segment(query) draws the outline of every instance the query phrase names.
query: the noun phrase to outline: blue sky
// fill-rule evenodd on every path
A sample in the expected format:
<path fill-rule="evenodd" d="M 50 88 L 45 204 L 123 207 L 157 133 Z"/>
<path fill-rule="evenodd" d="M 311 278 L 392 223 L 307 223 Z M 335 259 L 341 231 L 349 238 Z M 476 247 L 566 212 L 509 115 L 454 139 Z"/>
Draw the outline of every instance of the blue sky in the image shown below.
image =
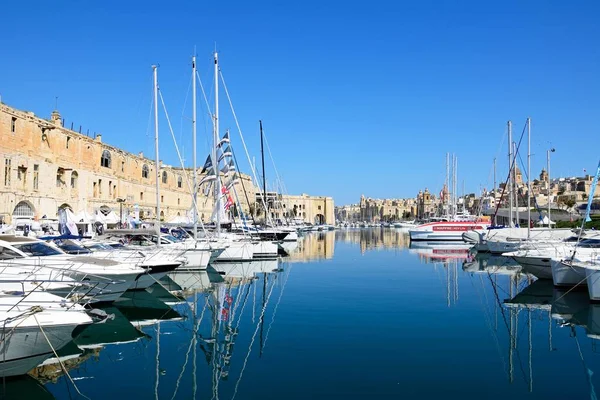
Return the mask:
<path fill-rule="evenodd" d="M 520 133 L 528 115 L 532 118 L 532 168 L 536 176 L 546 162 L 546 149 L 553 147 L 551 175 L 571 176 L 594 170 L 600 156 L 596 142 L 600 131 L 600 47 L 596 44 L 600 37 L 599 2 L 527 1 L 484 2 L 480 1 L 289 1 L 253 1 L 91 2 L 10 2 L 3 5 L 0 68 L 0 92 L 3 102 L 48 118 L 58 95 L 58 107 L 68 126 L 102 133 L 104 142 L 153 157 L 153 132 L 149 120 L 151 96 L 151 64 L 159 63 L 159 80 L 179 145 L 184 148 L 186 164 L 191 163 L 190 59 L 196 46 L 199 72 L 212 103 L 212 53 L 216 44 L 224 76 L 252 156 L 260 160 L 258 120 L 262 119 L 276 165 L 289 193 L 333 196 L 337 205 L 357 202 L 361 194 L 373 197 L 412 197 L 425 186 L 438 193 L 445 179 L 445 152 L 457 154 L 459 180 L 470 193 L 492 185 L 492 162 L 497 156 L 499 181 L 506 171 L 506 120 L 513 120 L 515 132 Z M 243 171 L 249 171 L 225 96 L 221 91 L 221 129 L 230 128 Z M 209 148 L 206 109 L 199 97 L 198 163 L 202 163 Z M 170 164 L 179 164 L 166 122 L 161 115 L 161 159 Z M 273 166 L 267 160 L 267 181 L 274 182 Z"/>

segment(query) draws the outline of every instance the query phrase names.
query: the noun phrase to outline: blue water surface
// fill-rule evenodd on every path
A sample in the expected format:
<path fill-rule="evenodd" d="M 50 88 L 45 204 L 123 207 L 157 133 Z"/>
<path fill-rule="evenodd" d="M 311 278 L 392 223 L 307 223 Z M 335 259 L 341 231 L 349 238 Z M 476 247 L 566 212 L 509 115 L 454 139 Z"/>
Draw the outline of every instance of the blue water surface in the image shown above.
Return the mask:
<path fill-rule="evenodd" d="M 184 302 L 169 298 L 164 289 L 129 298 L 129 303 L 116 304 L 115 318 L 102 331 L 92 332 L 73 349 L 73 357 L 64 361 L 69 377 L 58 368 L 41 367 L 32 373 L 36 378 L 17 382 L 25 388 L 20 397 L 68 399 L 152 399 L 417 399 L 440 398 L 506 399 L 595 398 L 594 386 L 599 386 L 600 356 L 595 333 L 600 333 L 600 311 L 578 290 L 566 294 L 520 273 L 518 267 L 501 258 L 470 257 L 463 246 L 429 244 L 410 247 L 405 232 L 388 228 L 373 228 L 306 234 L 293 256 L 279 260 L 277 273 L 272 270 L 226 275 L 211 271 L 183 290 Z"/>

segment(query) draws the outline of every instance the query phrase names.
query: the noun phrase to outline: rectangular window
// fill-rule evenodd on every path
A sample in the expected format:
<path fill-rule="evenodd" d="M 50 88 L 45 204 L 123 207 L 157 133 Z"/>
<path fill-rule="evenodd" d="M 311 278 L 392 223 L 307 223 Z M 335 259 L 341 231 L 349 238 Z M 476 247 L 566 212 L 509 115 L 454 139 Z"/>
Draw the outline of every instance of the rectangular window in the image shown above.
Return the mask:
<path fill-rule="evenodd" d="M 98 193 L 101 198 L 102 195 L 102 181 L 100 178 L 98 181 Z"/>
<path fill-rule="evenodd" d="M 67 136 L 66 139 L 66 146 L 67 150 L 69 148 L 69 144 L 71 137 Z"/>
<path fill-rule="evenodd" d="M 63 187 L 65 183 L 64 178 L 64 169 L 60 168 L 59 167 L 57 171 L 56 182 L 56 186 L 60 188 L 61 187 Z"/>
<path fill-rule="evenodd" d="M 124 172 L 125 166 L 125 161 L 122 161 L 121 164 L 121 171 Z"/>
<path fill-rule="evenodd" d="M 143 201 L 143 196 L 144 192 L 140 192 L 140 201 Z"/>
<path fill-rule="evenodd" d="M 113 198 L 117 198 L 116 197 L 117 192 L 116 185 L 113 185 Z"/>
<path fill-rule="evenodd" d="M 93 182 L 93 197 L 97 197 L 98 196 L 97 187 L 97 183 L 95 182 Z"/>
<path fill-rule="evenodd" d="M 319 210 L 321 210 L 321 206 L 319 204 L 318 209 Z"/>
<path fill-rule="evenodd" d="M 161 203 L 165 202 L 164 201 L 164 196 L 161 195 Z"/>
<path fill-rule="evenodd" d="M 39 166 L 38 164 L 34 164 L 33 175 L 33 190 L 38 190 L 39 182 Z"/>
<path fill-rule="evenodd" d="M 108 187 L 109 193 L 109 197 L 112 197 L 113 192 L 112 189 L 112 181 L 109 181 Z"/>
<path fill-rule="evenodd" d="M 16 117 L 12 117 L 11 120 L 11 132 L 14 133 L 16 132 L 16 123 L 17 119 Z"/>
<path fill-rule="evenodd" d="M 11 160 L 9 159 L 5 159 L 5 165 L 4 178 L 4 182 L 5 186 L 10 186 L 11 182 Z"/>
<path fill-rule="evenodd" d="M 17 178 L 21 185 L 24 191 L 26 189 L 27 185 L 27 168 L 22 166 L 19 166 L 17 172 L 18 172 L 17 177 Z"/>

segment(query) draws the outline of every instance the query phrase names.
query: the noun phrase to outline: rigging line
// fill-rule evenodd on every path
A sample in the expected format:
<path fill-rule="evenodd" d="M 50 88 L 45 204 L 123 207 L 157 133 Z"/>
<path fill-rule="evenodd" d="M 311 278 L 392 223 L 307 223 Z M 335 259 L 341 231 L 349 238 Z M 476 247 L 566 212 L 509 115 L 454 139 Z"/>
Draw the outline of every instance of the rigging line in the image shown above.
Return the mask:
<path fill-rule="evenodd" d="M 180 383 L 181 379 L 183 375 L 188 362 L 189 356 L 190 351 L 194 342 L 191 340 L 186 353 L 185 358 L 184 364 L 182 367 L 181 373 L 179 375 L 176 382 L 175 389 L 173 395 L 170 400 L 174 399 L 177 393 Z M 195 338 L 197 329 L 199 327 L 204 315 L 208 302 L 207 298 L 205 296 L 205 303 L 202 312 L 198 321 L 196 321 L 195 326 L 192 331 L 192 338 Z M 196 310 L 194 310 L 195 315 Z"/>
<path fill-rule="evenodd" d="M 251 287 L 254 282 L 254 280 L 253 279 L 249 285 L 247 285 L 247 290 L 242 305 L 235 329 L 237 333 L 238 329 L 239 331 L 239 326 L 241 322 L 241 318 L 243 314 L 245 307 L 247 303 L 247 300 L 249 296 L 250 290 Z"/>
<path fill-rule="evenodd" d="M 590 392 L 591 398 L 592 400 L 596 400 L 597 398 L 595 392 L 595 391 L 591 377 L 592 377 L 593 371 L 592 371 L 588 368 L 582 353 L 580 345 L 576 334 L 576 330 L 574 326 L 572 324 L 571 328 L 573 333 L 573 336 L 575 339 L 578 351 L 580 357 L 583 365 L 586 372 L 586 376 L 590 387 Z"/>
<path fill-rule="evenodd" d="M 159 95 L 164 110 L 170 133 L 171 133 L 174 144 L 180 163 L 181 163 L 182 171 L 186 179 L 187 186 L 190 191 L 190 193 L 194 193 L 195 188 L 194 190 L 191 186 L 190 180 L 188 176 L 188 173 L 185 168 L 175 137 L 170 120 L 166 107 L 162 93 L 162 90 L 159 90 Z M 196 214 L 198 215 L 199 211 L 196 199 L 192 195 L 192 203 L 195 209 Z M 207 232 L 202 221 L 199 220 L 200 225 L 205 235 L 208 236 Z M 193 245 L 197 246 L 197 242 Z M 156 166 L 158 168 L 160 167 Z M 195 219 L 198 220 L 198 218 Z"/>
<path fill-rule="evenodd" d="M 235 386 L 234 392 L 232 396 L 232 400 L 234 400 L 237 394 L 238 388 L 242 377 L 244 372 L 255 340 L 259 330 L 261 324 L 258 323 L 255 330 L 250 343 L 247 354 L 244 361 L 241 371 Z M 265 303 L 262 308 L 261 313 L 259 317 L 259 321 L 264 318 L 265 311 L 270 299 L 274 286 L 275 285 L 271 285 L 271 288 L 268 295 Z"/>
<path fill-rule="evenodd" d="M 237 170 L 236 173 L 238 173 L 244 194 L 249 207 L 251 205 L 250 201 L 248 197 L 248 193 L 245 188 L 244 181 L 241 177 L 241 172 L 240 174 Z M 231 151 L 234 162 L 236 166 L 236 168 L 239 168 L 239 163 L 238 165 L 236 154 L 233 149 L 233 147 L 231 147 Z M 252 212 L 250 212 L 250 216 L 252 220 L 253 226 L 257 225 L 256 224 L 256 221 Z M 252 232 L 250 232 L 250 236 L 252 236 Z M 242 212 L 243 214 L 243 210 L 239 210 Z"/>
<path fill-rule="evenodd" d="M 180 142 L 183 143 L 183 123 L 185 118 L 186 120 L 185 113 L 185 108 L 186 108 L 190 90 L 192 82 L 194 78 L 196 77 L 192 76 L 192 79 L 189 81 L 188 86 L 184 100 L 184 103 L 182 107 L 182 111 L 180 119 Z M 183 152 L 185 157 L 185 147 Z"/>
<path fill-rule="evenodd" d="M 508 175 L 505 181 L 504 182 L 504 186 L 502 191 L 500 200 L 502 200 L 510 179 L 511 178 L 511 174 L 514 167 L 516 161 L 516 157 L 513 157 L 513 159 L 511 165 L 509 165 L 509 170 Z M 526 123 L 523 129 L 517 147 L 516 152 L 517 154 L 519 150 L 524 136 L 525 130 L 526 132 L 527 123 Z M 500 205 L 501 201 L 497 201 L 496 209 L 492 217 L 492 220 L 494 220 L 498 212 Z M 512 219 L 512 216 L 509 218 Z"/>
<path fill-rule="evenodd" d="M 491 278 L 491 273 L 490 275 L 489 270 L 487 274 L 489 279 L 492 286 L 496 301 L 497 306 L 500 308 L 502 316 L 503 321 L 509 335 L 511 346 L 512 348 L 514 339 L 513 339 L 510 328 L 506 319 L 505 310 L 500 301 L 496 286 Z"/>
<path fill-rule="evenodd" d="M 256 182 L 259 182 L 256 172 L 248 151 L 242 132 L 241 128 L 226 85 L 221 69 L 219 67 L 219 73 L 223 86 L 225 92 L 232 112 L 237 129 L 241 139 L 253 176 Z M 265 210 L 268 210 L 267 206 L 266 197 L 266 193 L 261 193 L 261 199 Z M 265 217 L 265 221 L 269 221 L 271 225 L 274 225 L 269 213 L 266 213 Z"/>
<path fill-rule="evenodd" d="M 32 314 L 39 328 L 51 349 L 58 361 L 65 374 L 69 379 L 71 383 L 76 390 L 79 395 L 89 400 L 92 400 L 86 396 L 80 391 L 70 375 L 67 369 L 64 364 L 61 360 L 56 351 L 45 332 L 42 326 L 39 322 L 36 314 Z"/>
<path fill-rule="evenodd" d="M 484 310 L 484 314 L 486 323 L 494 341 L 498 354 L 503 366 L 503 370 L 508 376 L 506 363 L 501 350 L 498 336 L 497 331 L 492 328 L 492 319 L 488 307 L 486 306 L 489 302 L 485 289 L 481 290 L 485 296 L 485 303 L 483 300 L 479 290 L 473 282 L 473 279 L 471 279 L 471 283 L 477 294 L 480 301 L 481 305 Z M 484 287 L 483 278 L 482 274 L 479 274 L 481 285 L 483 289 Z"/>
<path fill-rule="evenodd" d="M 207 121 L 206 117 L 207 114 L 211 122 L 213 132 L 215 127 L 215 122 L 212 114 L 210 110 L 211 110 L 210 104 L 207 97 L 206 92 L 202 83 L 198 70 L 196 70 L 196 77 L 200 86 L 201 92 L 206 105 L 206 113 L 201 113 L 203 117 L 204 121 L 204 126 L 206 135 L 205 136 L 207 147 L 212 147 L 210 143 L 210 136 L 207 132 L 208 119 Z M 212 86 L 211 89 L 212 92 Z"/>
<path fill-rule="evenodd" d="M 272 318 L 267 329 L 263 346 L 263 350 L 266 346 L 268 339 L 270 330 L 275 318 L 277 311 L 279 305 L 286 285 L 290 275 L 292 268 L 292 266 L 290 266 L 289 270 L 286 276 L 286 278 L 283 284 L 276 304 L 273 311 Z"/>

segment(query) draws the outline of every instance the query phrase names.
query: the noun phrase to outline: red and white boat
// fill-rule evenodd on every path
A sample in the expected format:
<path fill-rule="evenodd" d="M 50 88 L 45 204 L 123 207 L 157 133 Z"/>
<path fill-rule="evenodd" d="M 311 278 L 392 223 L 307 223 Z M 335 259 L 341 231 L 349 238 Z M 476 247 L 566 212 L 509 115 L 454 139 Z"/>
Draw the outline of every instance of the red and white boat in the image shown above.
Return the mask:
<path fill-rule="evenodd" d="M 463 241 L 462 234 L 465 232 L 475 230 L 486 230 L 490 224 L 488 220 L 469 215 L 457 215 L 450 220 L 444 221 L 438 221 L 430 222 L 417 226 L 409 231 L 411 241 Z"/>

